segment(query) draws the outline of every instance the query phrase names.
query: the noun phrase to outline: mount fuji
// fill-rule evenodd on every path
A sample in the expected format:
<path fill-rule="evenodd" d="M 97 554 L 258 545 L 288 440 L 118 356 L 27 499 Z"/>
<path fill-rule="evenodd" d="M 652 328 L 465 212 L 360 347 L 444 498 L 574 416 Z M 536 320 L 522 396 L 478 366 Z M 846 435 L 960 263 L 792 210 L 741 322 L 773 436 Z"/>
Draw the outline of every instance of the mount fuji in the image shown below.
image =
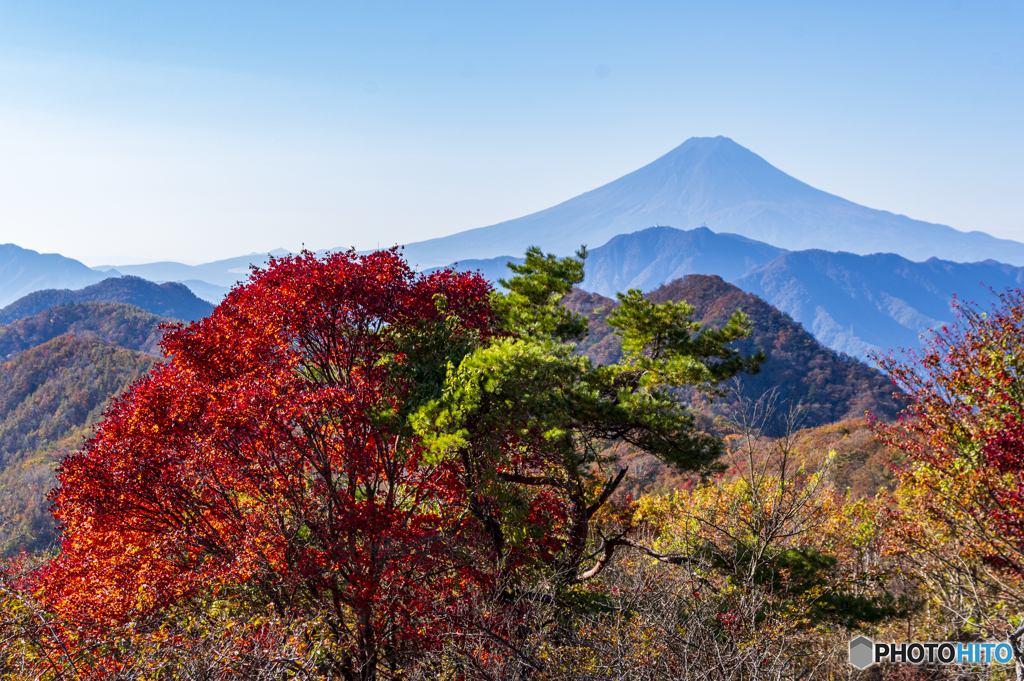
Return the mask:
<path fill-rule="evenodd" d="M 584 243 L 596 248 L 617 236 L 660 224 L 688 230 L 705 224 L 717 233 L 732 233 L 789 250 L 820 249 L 864 254 L 889 251 L 919 262 L 932 257 L 958 262 L 974 262 L 989 259 L 1024 266 L 1024 244 L 996 238 L 979 231 L 968 232 L 866 207 L 817 189 L 781 171 L 756 154 L 727 137 L 693 138 L 651 163 L 608 184 L 531 215 L 443 237 L 405 245 L 405 256 L 418 267 L 433 267 L 459 260 L 521 255 L 528 246 L 537 245 L 550 252 L 568 256 Z"/>

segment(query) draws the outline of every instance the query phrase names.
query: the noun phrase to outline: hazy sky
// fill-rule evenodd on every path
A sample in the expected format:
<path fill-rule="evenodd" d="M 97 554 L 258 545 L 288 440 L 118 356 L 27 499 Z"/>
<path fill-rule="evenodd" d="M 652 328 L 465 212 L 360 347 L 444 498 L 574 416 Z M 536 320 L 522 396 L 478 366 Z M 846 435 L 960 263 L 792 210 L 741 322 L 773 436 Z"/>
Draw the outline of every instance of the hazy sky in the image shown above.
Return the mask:
<path fill-rule="evenodd" d="M 78 258 L 90 264 L 176 260 L 196 262 L 278 248 L 370 247 L 429 238 L 502 221 L 548 207 L 632 171 L 693 136 L 727 135 L 804 182 L 862 204 L 956 227 L 1024 241 L 1024 2 L 766 2 L 405 3 L 150 1 L 0 2 L 0 241 Z"/>

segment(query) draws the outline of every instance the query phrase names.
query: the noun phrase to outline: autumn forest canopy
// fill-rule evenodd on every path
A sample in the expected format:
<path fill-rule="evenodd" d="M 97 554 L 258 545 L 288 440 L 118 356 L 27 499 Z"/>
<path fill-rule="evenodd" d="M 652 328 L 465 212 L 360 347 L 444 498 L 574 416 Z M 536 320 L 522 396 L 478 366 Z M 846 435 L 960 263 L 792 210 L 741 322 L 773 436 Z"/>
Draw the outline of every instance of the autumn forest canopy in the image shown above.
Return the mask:
<path fill-rule="evenodd" d="M 896 388 L 859 362 L 817 349 L 812 339 L 753 296 L 726 298 L 721 280 L 691 278 L 643 295 L 637 289 L 603 300 L 580 291 L 587 251 L 562 259 L 532 248 L 496 289 L 478 273 L 413 271 L 398 250 L 277 257 L 236 288 L 205 318 L 165 330 L 160 362 L 134 351 L 155 346 L 155 317 L 100 303 L 70 305 L 0 328 L 8 355 L 10 412 L 32 428 L 0 430 L 6 471 L 29 471 L 47 440 L 69 441 L 49 497 L 57 539 L 51 548 L 24 542 L 0 572 L 0 668 L 7 679 L 658 679 L 851 678 L 845 645 L 859 633 L 893 641 L 1019 638 L 1024 594 L 1024 390 L 1024 294 L 1008 290 L 991 311 L 960 304 L 959 323 L 936 334 L 918 355 L 875 357 Z M 33 415 L 47 384 L 46 363 L 75 350 L 84 343 L 94 359 L 79 368 L 76 425 Z M 955 678 L 963 669 L 886 665 L 869 678 Z M 124 382 L 132 382 L 100 415 L 88 415 Z M 21 529 L 51 527 L 34 515 Z M 870 424 L 849 417 L 873 410 Z M 72 327 L 92 335 L 68 341 Z M 1012 665 L 988 673 L 1013 677 Z"/>

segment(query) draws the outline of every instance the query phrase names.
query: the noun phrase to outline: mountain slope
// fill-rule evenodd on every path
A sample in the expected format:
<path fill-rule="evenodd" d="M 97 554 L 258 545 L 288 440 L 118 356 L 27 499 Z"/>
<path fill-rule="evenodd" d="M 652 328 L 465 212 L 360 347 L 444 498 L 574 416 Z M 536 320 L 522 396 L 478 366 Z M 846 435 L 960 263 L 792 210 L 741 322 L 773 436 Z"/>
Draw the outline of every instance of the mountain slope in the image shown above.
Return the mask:
<path fill-rule="evenodd" d="M 950 303 L 954 295 L 962 299 L 983 301 L 989 298 L 988 286 L 997 290 L 1019 287 L 1024 281 L 1024 269 L 991 261 L 976 263 L 959 263 L 933 259 L 923 262 L 914 262 L 893 254 L 860 255 L 811 250 L 785 254 L 733 281 L 737 286 L 762 298 L 800 322 L 823 343 L 857 357 L 870 350 L 885 351 L 900 347 L 917 347 L 920 343 L 919 335 L 953 321 Z"/>
<path fill-rule="evenodd" d="M 215 305 L 219 304 L 222 300 L 230 291 L 231 286 L 220 286 L 208 283 L 200 280 L 191 279 L 189 280 L 184 280 L 180 282 L 190 289 L 199 298 Z"/>
<path fill-rule="evenodd" d="M 499 256 L 499 257 L 482 260 L 470 259 L 453 263 L 446 266 L 456 271 L 463 272 L 478 272 L 487 279 L 492 282 L 494 286 L 500 288 L 498 281 L 513 275 L 508 267 L 508 263 L 521 264 L 526 261 L 523 257 Z M 441 268 L 429 268 L 423 273 L 430 273 Z"/>
<path fill-rule="evenodd" d="M 130 304 L 156 315 L 189 321 L 206 316 L 212 312 L 214 305 L 197 297 L 184 285 L 176 282 L 157 283 L 133 276 L 109 278 L 80 290 L 40 290 L 26 296 L 0 310 L 0 324 L 6 324 L 18 319 L 34 315 L 53 306 L 85 302 L 109 302 Z"/>
<path fill-rule="evenodd" d="M 724 325 L 734 310 L 741 309 L 751 318 L 753 336 L 734 345 L 748 355 L 762 349 L 769 358 L 758 375 L 742 375 L 745 394 L 756 398 L 768 389 L 777 388 L 783 398 L 801 402 L 806 408 L 805 426 L 813 426 L 863 416 L 867 410 L 884 419 L 893 419 L 901 405 L 892 398 L 893 386 L 882 374 L 854 358 L 837 353 L 821 344 L 796 322 L 758 297 L 749 294 L 715 276 L 691 275 L 652 291 L 646 297 L 656 303 L 685 300 L 696 308 L 694 318 L 706 325 L 717 327 Z M 610 299 L 576 289 L 566 300 L 566 306 L 590 318 L 590 335 L 578 349 L 597 363 L 610 363 L 621 355 L 621 343 L 604 320 L 616 304 Z"/>
<path fill-rule="evenodd" d="M 46 511 L 46 494 L 54 482 L 53 469 L 65 453 L 82 445 L 111 397 L 148 371 L 156 361 L 154 357 L 87 338 L 62 335 L 4 362 L 0 371 L 0 511 L 6 524 L 0 530 L 0 547 L 8 553 L 22 547 L 32 550 L 47 547 L 54 539 L 52 519 Z"/>
<path fill-rule="evenodd" d="M 690 274 L 715 274 L 728 281 L 739 277 L 758 265 L 768 262 L 786 251 L 779 248 L 734 234 L 718 234 L 705 227 L 688 230 L 681 230 L 668 227 L 652 227 L 635 233 L 616 236 L 607 243 L 591 251 L 586 262 L 586 278 L 580 286 L 586 290 L 610 296 L 631 288 L 650 290 Z"/>
<path fill-rule="evenodd" d="M 955 261 L 978 261 L 990 258 L 1024 265 L 1024 244 L 997 239 L 981 232 L 964 232 L 859 205 L 814 188 L 790 176 L 727 137 L 693 138 L 655 161 L 612 182 L 550 208 L 520 218 L 444 237 L 405 245 L 408 261 L 423 268 L 437 266 L 457 260 L 489 258 L 504 254 L 521 255 L 530 244 L 566 256 L 584 243 L 596 247 L 616 236 L 656 225 L 669 225 L 682 229 L 706 224 L 717 232 L 733 233 L 791 250 L 816 248 L 857 253 L 894 252 L 919 261 L 935 256 Z"/>
<path fill-rule="evenodd" d="M 158 344 L 163 334 L 159 326 L 172 320 L 160 317 L 123 303 L 88 303 L 60 305 L 0 327 L 0 359 L 10 359 L 14 354 L 34 348 L 62 335 L 68 334 L 79 337 L 96 339 L 104 343 L 153 355 L 160 355 Z"/>
<path fill-rule="evenodd" d="M 92 270 L 79 261 L 56 254 L 43 254 L 11 244 L 2 244 L 0 248 L 0 307 L 5 306 L 25 295 L 34 291 L 47 288 L 80 288 L 97 282 L 109 276 Z"/>

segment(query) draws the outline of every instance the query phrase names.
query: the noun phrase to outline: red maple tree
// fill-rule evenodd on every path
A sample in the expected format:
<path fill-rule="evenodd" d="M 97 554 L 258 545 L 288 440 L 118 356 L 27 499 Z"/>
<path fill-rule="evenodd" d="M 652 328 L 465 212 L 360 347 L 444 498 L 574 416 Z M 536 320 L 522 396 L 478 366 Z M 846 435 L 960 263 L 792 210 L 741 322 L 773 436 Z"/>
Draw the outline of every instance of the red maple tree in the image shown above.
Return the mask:
<path fill-rule="evenodd" d="M 416 274 L 394 249 L 361 256 L 348 251 L 319 259 L 310 253 L 273 260 L 244 286 L 236 287 L 210 317 L 169 333 L 162 344 L 169 359 L 118 399 L 85 449 L 63 461 L 53 511 L 62 528 L 61 554 L 39 575 L 44 599 L 62 618 L 99 627 L 144 619 L 192 597 L 243 592 L 247 600 L 280 610 L 316 609 L 339 648 L 330 664 L 369 679 L 377 667 L 404 651 L 434 645 L 431 623 L 449 600 L 465 595 L 475 576 L 456 550 L 476 528 L 459 509 L 466 495 L 452 462 L 430 456 L 407 428 L 409 410 L 438 392 L 446 368 L 494 331 L 488 297 L 491 287 L 481 276 L 444 270 L 428 275 Z"/>

